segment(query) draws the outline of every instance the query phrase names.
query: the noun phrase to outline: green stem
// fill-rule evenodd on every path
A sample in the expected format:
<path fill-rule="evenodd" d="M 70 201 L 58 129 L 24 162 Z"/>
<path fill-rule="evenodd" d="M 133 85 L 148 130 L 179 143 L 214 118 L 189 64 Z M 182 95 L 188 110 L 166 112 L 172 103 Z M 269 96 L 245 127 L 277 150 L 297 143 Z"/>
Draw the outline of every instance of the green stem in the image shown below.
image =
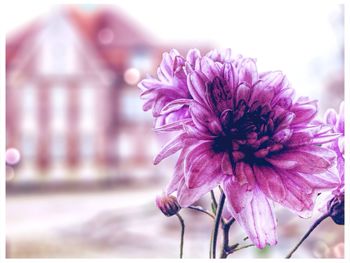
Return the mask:
<path fill-rule="evenodd" d="M 318 219 L 314 222 L 314 223 L 310 228 L 299 242 L 286 257 L 287 258 L 291 258 L 293 254 L 306 239 L 319 224 L 329 216 L 329 213 L 327 213 L 323 215 Z"/>
<path fill-rule="evenodd" d="M 221 217 L 225 200 L 225 195 L 222 191 L 221 196 L 219 202 L 217 211 L 215 219 L 214 230 L 213 228 L 213 233 L 212 250 L 211 248 L 212 254 L 212 258 L 216 258 L 216 249 L 218 234 L 219 226 L 221 221 Z"/>
<path fill-rule="evenodd" d="M 185 226 L 184 221 L 180 214 L 178 213 L 176 213 L 176 215 L 178 218 L 180 222 L 181 226 L 181 230 L 180 245 L 180 258 L 183 258 L 183 252 L 184 240 Z"/>

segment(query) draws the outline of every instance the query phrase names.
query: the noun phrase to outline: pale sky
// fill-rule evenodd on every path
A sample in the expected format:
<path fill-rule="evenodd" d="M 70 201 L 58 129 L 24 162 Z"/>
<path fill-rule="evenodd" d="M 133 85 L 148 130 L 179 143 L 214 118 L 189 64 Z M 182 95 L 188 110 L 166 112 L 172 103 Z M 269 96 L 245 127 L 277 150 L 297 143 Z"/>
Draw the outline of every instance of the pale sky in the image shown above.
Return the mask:
<path fill-rule="evenodd" d="M 280 69 L 288 74 L 296 89 L 300 89 L 308 95 L 319 93 L 318 83 L 313 83 L 309 76 L 310 72 L 309 66 L 316 63 L 327 64 L 334 63 L 333 59 L 338 48 L 339 42 L 334 30 L 334 16 L 342 11 L 339 4 L 322 4 L 316 1 L 306 1 L 302 4 L 296 4 L 292 1 L 238 1 L 226 0 L 204 1 L 188 0 L 166 1 L 150 0 L 144 1 L 136 0 L 106 2 L 123 11 L 130 19 L 135 21 L 149 32 L 159 41 L 175 45 L 181 43 L 195 47 L 196 43 L 209 43 L 219 48 L 230 47 L 235 52 L 258 59 L 258 68 L 264 70 L 273 70 Z M 52 4 L 41 1 L 37 4 L 31 0 L 20 4 L 7 4 L 2 19 L 5 32 L 9 33 L 24 24 L 41 15 L 49 13 L 53 8 Z M 86 10 L 93 9 L 93 5 L 88 6 L 83 5 Z"/>

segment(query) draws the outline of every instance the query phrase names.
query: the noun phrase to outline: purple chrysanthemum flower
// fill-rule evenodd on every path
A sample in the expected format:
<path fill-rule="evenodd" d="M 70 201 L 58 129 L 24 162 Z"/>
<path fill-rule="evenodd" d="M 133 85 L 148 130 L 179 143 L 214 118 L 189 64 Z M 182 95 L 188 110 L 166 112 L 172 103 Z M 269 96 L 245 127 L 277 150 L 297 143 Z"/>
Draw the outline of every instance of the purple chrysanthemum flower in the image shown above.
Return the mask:
<path fill-rule="evenodd" d="M 242 226 L 257 247 L 262 248 L 268 244 L 276 245 L 276 221 L 273 209 L 273 201 L 278 203 L 303 216 L 308 216 L 313 208 L 316 195 L 321 190 L 332 188 L 336 183 L 330 173 L 325 173 L 335 162 L 335 153 L 318 145 L 334 140 L 335 135 L 329 134 L 322 123 L 316 121 L 317 102 L 304 97 L 294 100 L 294 92 L 281 72 L 272 72 L 258 73 L 255 60 L 248 58 L 226 59 L 221 56 L 208 56 L 198 57 L 194 67 L 187 61 L 182 68 L 186 76 L 186 86 L 190 95 L 184 104 L 188 107 L 189 118 L 179 123 L 177 127 L 182 129 L 179 135 L 163 147 L 155 159 L 155 164 L 174 153 L 181 150 L 175 169 L 174 175 L 167 188 L 167 195 L 177 191 L 177 198 L 181 207 L 188 207 L 209 191 L 219 185 L 223 187 L 228 203 L 228 210 Z M 163 127 L 161 131 L 173 131 L 175 126 Z"/>
<path fill-rule="evenodd" d="M 190 116 L 188 110 L 188 106 L 192 97 L 187 86 L 187 73 L 194 69 L 199 70 L 201 66 L 200 62 L 202 57 L 199 50 L 195 49 L 191 49 L 187 54 L 186 58 L 182 57 L 177 50 L 172 49 L 169 53 L 165 52 L 160 65 L 157 70 L 157 75 L 158 79 L 150 76 L 140 82 L 138 86 L 143 91 L 140 97 L 146 101 L 143 107 L 145 111 L 152 109 L 152 113 L 155 118 L 154 127 L 159 128 L 166 126 L 173 126 L 175 130 L 181 128 L 178 124 L 189 120 Z M 232 61 L 231 57 L 231 53 L 229 49 L 224 52 L 219 52 L 215 50 L 210 52 L 204 56 L 216 62 Z"/>
<path fill-rule="evenodd" d="M 336 174 L 338 174 L 339 179 L 338 183 L 334 189 L 329 193 L 325 193 L 321 195 L 320 206 L 320 210 L 324 212 L 326 211 L 330 213 L 330 215 L 335 223 L 340 224 L 344 224 L 344 166 L 345 162 L 344 153 L 344 132 L 345 128 L 344 117 L 344 102 L 342 102 L 339 110 L 339 114 L 333 109 L 329 109 L 325 114 L 325 120 L 326 124 L 332 128 L 331 132 L 340 134 L 340 137 L 333 141 L 328 144 L 327 147 L 335 152 L 337 157 Z"/>

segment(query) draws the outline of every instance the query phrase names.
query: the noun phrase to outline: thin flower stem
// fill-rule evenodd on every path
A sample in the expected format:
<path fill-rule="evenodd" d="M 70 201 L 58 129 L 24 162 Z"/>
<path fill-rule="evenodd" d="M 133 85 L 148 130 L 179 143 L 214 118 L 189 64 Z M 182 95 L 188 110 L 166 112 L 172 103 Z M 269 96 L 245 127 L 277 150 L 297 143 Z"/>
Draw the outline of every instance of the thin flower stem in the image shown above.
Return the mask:
<path fill-rule="evenodd" d="M 235 243 L 234 245 L 228 246 L 227 251 L 229 251 L 228 255 L 229 254 L 230 254 L 234 252 L 236 248 L 241 244 L 239 243 Z"/>
<path fill-rule="evenodd" d="M 239 247 L 235 249 L 234 248 L 234 252 L 239 251 L 239 250 L 251 247 L 256 246 L 253 244 L 247 244 L 249 245 L 245 245 L 241 247 Z"/>
<path fill-rule="evenodd" d="M 222 251 L 221 258 L 227 258 L 227 256 L 237 251 L 247 248 L 255 246 L 254 244 L 250 244 L 239 247 L 238 248 L 239 244 L 240 243 L 237 243 L 231 246 L 228 246 L 226 249 L 226 251 Z"/>
<path fill-rule="evenodd" d="M 226 198 L 224 193 L 221 193 L 221 197 L 220 198 L 216 215 L 214 227 L 213 232 L 212 250 L 212 258 L 216 258 L 216 248 L 218 235 L 220 222 L 221 222 L 221 217 L 225 200 L 225 198 Z"/>
<path fill-rule="evenodd" d="M 183 252 L 184 240 L 185 226 L 184 221 L 180 214 L 178 213 L 176 213 L 176 215 L 178 218 L 180 222 L 181 226 L 181 230 L 180 245 L 180 258 L 183 258 Z"/>
<path fill-rule="evenodd" d="M 212 257 L 212 251 L 213 237 L 213 228 L 212 230 L 210 240 L 209 256 L 210 260 Z"/>
<path fill-rule="evenodd" d="M 215 194 L 213 190 L 210 191 L 212 202 L 212 209 L 214 214 L 216 214 L 217 207 L 218 205 L 216 199 Z"/>
<path fill-rule="evenodd" d="M 236 221 L 234 220 L 236 219 L 232 218 L 227 222 L 226 223 L 224 222 L 222 223 L 223 235 L 223 243 L 220 258 L 227 258 L 228 255 L 232 253 L 233 253 L 234 249 L 240 244 L 237 244 L 233 246 L 229 246 L 229 232 L 231 225 Z"/>
<path fill-rule="evenodd" d="M 229 232 L 231 225 L 235 222 L 235 218 L 232 217 L 227 223 L 224 219 L 222 219 L 223 237 L 223 242 L 222 249 L 221 253 L 220 258 L 227 258 L 228 255 L 234 252 L 234 249 L 238 247 L 239 245 L 239 243 L 237 243 L 231 246 L 229 244 Z M 231 153 L 229 152 L 228 151 L 228 155 L 230 159 L 231 166 L 233 171 L 235 167 L 233 157 Z M 225 195 L 223 190 L 220 185 L 219 188 L 221 193 L 221 197 L 224 197 L 225 199 Z"/>
<path fill-rule="evenodd" d="M 285 258 L 291 258 L 293 254 L 306 239 L 319 224 L 329 216 L 329 213 L 327 213 L 323 215 L 318 219 L 314 222 L 314 223 L 310 228 L 299 242 Z"/>
<path fill-rule="evenodd" d="M 199 206 L 190 206 L 187 208 L 194 210 L 204 213 L 208 215 L 213 219 L 215 219 L 215 215 L 214 215 L 207 210 Z"/>
<path fill-rule="evenodd" d="M 212 189 L 210 192 L 211 196 L 211 201 L 212 199 L 211 205 L 212 211 L 216 216 L 217 207 L 217 203 L 214 191 Z M 209 254 L 209 258 L 212 258 L 212 254 L 213 234 L 214 230 L 213 228 L 211 233 L 210 240 L 210 245 Z M 214 217 L 215 220 L 215 216 Z"/>
<path fill-rule="evenodd" d="M 226 222 L 226 226 L 227 224 L 230 228 L 231 226 L 235 221 L 235 218 L 233 217 L 228 221 Z"/>

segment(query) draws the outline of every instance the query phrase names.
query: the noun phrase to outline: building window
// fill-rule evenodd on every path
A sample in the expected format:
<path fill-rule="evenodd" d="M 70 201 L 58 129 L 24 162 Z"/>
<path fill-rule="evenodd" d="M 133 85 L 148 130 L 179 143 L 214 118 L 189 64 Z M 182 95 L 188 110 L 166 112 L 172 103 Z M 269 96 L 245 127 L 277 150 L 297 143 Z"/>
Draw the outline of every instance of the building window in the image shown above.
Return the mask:
<path fill-rule="evenodd" d="M 55 86 L 50 89 L 50 101 L 51 105 L 50 124 L 51 133 L 50 143 L 51 141 L 50 150 L 51 156 L 55 159 L 60 159 L 65 157 L 66 153 L 66 145 L 67 133 L 69 130 L 67 119 L 67 98 L 68 93 L 67 87 L 61 86 Z"/>
<path fill-rule="evenodd" d="M 94 139 L 96 135 L 97 131 L 97 119 L 96 121 L 97 116 L 96 111 L 97 111 L 96 102 L 98 98 L 98 87 L 86 84 L 80 89 L 79 98 L 79 108 L 80 116 L 78 125 L 79 135 L 81 139 L 79 149 L 80 154 L 84 159 L 88 158 L 92 158 L 96 150 L 95 147 L 95 141 Z"/>
<path fill-rule="evenodd" d="M 22 109 L 21 114 L 20 120 L 21 142 L 21 154 L 24 160 L 30 160 L 34 159 L 37 151 L 38 127 L 37 110 L 37 106 L 38 101 L 37 96 L 37 88 L 29 84 L 21 88 Z"/>

